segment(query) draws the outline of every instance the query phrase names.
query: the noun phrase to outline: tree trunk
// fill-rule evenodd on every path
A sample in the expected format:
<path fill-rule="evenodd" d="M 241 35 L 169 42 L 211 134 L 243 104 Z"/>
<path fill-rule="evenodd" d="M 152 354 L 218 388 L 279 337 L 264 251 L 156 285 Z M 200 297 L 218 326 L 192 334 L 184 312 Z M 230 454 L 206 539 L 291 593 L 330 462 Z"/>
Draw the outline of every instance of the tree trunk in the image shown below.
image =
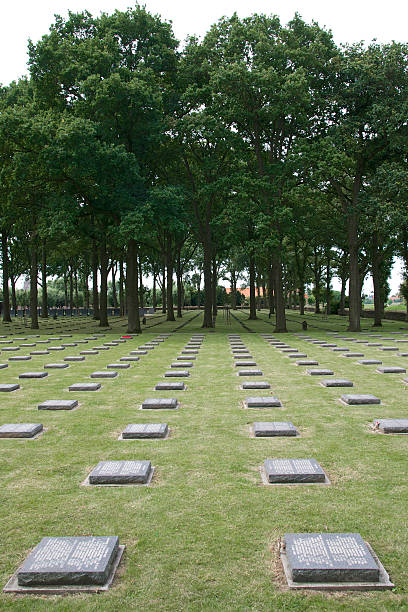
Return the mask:
<path fill-rule="evenodd" d="M 42 280 L 42 301 L 41 314 L 42 318 L 48 318 L 48 307 L 47 284 L 47 261 L 46 244 L 45 239 L 42 244 L 42 260 L 41 264 Z"/>
<path fill-rule="evenodd" d="M 38 318 L 38 263 L 37 240 L 36 234 L 34 234 L 30 241 L 30 304 L 31 326 L 32 329 L 39 329 Z"/>
<path fill-rule="evenodd" d="M 176 269 L 177 291 L 177 318 L 182 318 L 182 308 L 183 292 L 182 273 L 180 251 L 178 253 L 176 265 Z"/>
<path fill-rule="evenodd" d="M 125 314 L 125 307 L 124 284 L 124 275 L 123 258 L 122 255 L 119 261 L 119 300 L 120 316 L 124 316 Z"/>
<path fill-rule="evenodd" d="M 355 211 L 349 213 L 347 220 L 348 243 L 349 249 L 349 324 L 348 331 L 357 332 L 361 331 L 360 324 L 361 296 L 359 267 L 358 256 L 358 218 Z"/>
<path fill-rule="evenodd" d="M 167 236 L 166 241 L 166 257 L 167 279 L 167 292 L 166 290 L 167 298 L 167 321 L 175 321 L 173 299 L 173 266 L 172 242 L 171 237 Z"/>
<path fill-rule="evenodd" d="M 106 246 L 106 241 L 104 236 L 101 241 L 100 250 L 100 273 L 101 277 L 100 298 L 100 313 L 99 311 L 100 319 L 99 327 L 107 327 L 109 326 L 107 310 L 107 291 L 108 269 L 108 260 Z"/>
<path fill-rule="evenodd" d="M 162 270 L 162 313 L 166 315 L 167 307 L 167 303 L 166 282 L 166 270 L 165 265 L 164 263 Z"/>
<path fill-rule="evenodd" d="M 77 311 L 77 315 L 78 314 L 79 308 L 79 300 L 78 281 L 78 271 L 76 267 L 74 270 L 74 285 L 75 303 L 75 307 Z"/>
<path fill-rule="evenodd" d="M 112 292 L 113 306 L 114 308 L 118 308 L 118 303 L 116 285 L 116 264 L 115 264 L 113 265 L 112 266 L 111 272 L 112 280 Z"/>
<path fill-rule="evenodd" d="M 372 257 L 372 273 L 374 292 L 374 321 L 373 326 L 378 327 L 382 326 L 382 296 L 380 274 L 380 260 L 379 253 L 378 234 L 376 230 L 372 235 L 371 241 Z"/>
<path fill-rule="evenodd" d="M 70 264 L 69 271 L 69 304 L 71 312 L 71 316 L 73 315 L 74 303 L 73 281 L 73 269 L 72 264 Z"/>
<path fill-rule="evenodd" d="M 212 249 L 210 228 L 207 226 L 203 241 L 203 256 L 204 290 L 204 311 L 203 328 L 213 328 L 212 307 L 212 284 L 211 253 Z"/>
<path fill-rule="evenodd" d="M 157 276 L 155 272 L 153 274 L 153 280 L 152 299 L 152 303 L 153 309 L 156 309 L 157 307 Z"/>
<path fill-rule="evenodd" d="M 287 331 L 286 325 L 285 304 L 282 279 L 282 264 L 280 254 L 279 252 L 275 251 L 273 257 L 272 266 L 274 274 L 275 310 L 276 308 L 276 322 L 274 331 L 277 333 L 286 333 Z"/>
<path fill-rule="evenodd" d="M 89 262 L 87 254 L 85 257 L 84 264 L 83 281 L 84 302 L 84 307 L 88 312 L 90 303 L 89 290 L 88 284 L 89 270 Z"/>
<path fill-rule="evenodd" d="M 217 267 L 216 260 L 215 255 L 212 260 L 212 314 L 214 319 L 217 315 L 218 310 L 217 309 Z"/>
<path fill-rule="evenodd" d="M 199 279 L 197 289 L 197 304 L 199 311 L 201 308 L 201 274 L 200 272 Z"/>
<path fill-rule="evenodd" d="M 126 289 L 128 318 L 128 333 L 141 333 L 140 319 L 139 314 L 139 302 L 138 279 L 138 268 L 137 247 L 135 239 L 130 239 L 128 243 L 126 273 Z"/>
<path fill-rule="evenodd" d="M 331 290 L 330 286 L 331 280 L 331 270 L 330 266 L 331 264 L 331 260 L 330 255 L 328 255 L 326 265 L 326 314 L 330 316 L 331 302 Z"/>
<path fill-rule="evenodd" d="M 98 320 L 100 319 L 99 296 L 98 293 L 98 265 L 99 261 L 96 241 L 93 239 L 92 248 L 92 293 L 93 315 L 93 319 Z"/>
<path fill-rule="evenodd" d="M 347 274 L 345 271 L 342 273 L 341 280 L 341 285 L 340 300 L 338 314 L 340 315 L 344 315 L 345 313 L 345 304 L 346 288 L 347 278 Z"/>
<path fill-rule="evenodd" d="M 12 307 L 14 312 L 14 316 L 17 316 L 17 307 L 16 288 L 16 279 L 12 275 L 10 279 L 11 281 L 11 289 L 12 303 Z"/>
<path fill-rule="evenodd" d="M 68 305 L 68 288 L 67 269 L 65 265 L 64 270 L 63 276 L 64 284 L 64 305 L 67 309 Z"/>
<path fill-rule="evenodd" d="M 10 307 L 9 284 L 9 267 L 8 244 L 8 236 L 3 230 L 2 235 L 2 246 L 3 280 L 3 322 L 11 322 Z"/>
<path fill-rule="evenodd" d="M 271 315 L 275 314 L 275 306 L 274 283 L 274 278 L 273 267 L 272 262 L 269 263 L 268 272 L 268 300 L 269 314 Z"/>
<path fill-rule="evenodd" d="M 236 276 L 235 271 L 231 271 L 231 306 L 233 310 L 236 310 L 237 306 L 237 280 Z"/>
<path fill-rule="evenodd" d="M 144 309 L 144 298 L 143 279 L 143 275 L 141 259 L 139 257 L 139 299 L 140 307 Z"/>
<path fill-rule="evenodd" d="M 249 274 L 250 296 L 250 307 L 249 320 L 257 320 L 256 309 L 255 285 L 255 262 L 254 257 L 252 251 L 249 256 Z"/>

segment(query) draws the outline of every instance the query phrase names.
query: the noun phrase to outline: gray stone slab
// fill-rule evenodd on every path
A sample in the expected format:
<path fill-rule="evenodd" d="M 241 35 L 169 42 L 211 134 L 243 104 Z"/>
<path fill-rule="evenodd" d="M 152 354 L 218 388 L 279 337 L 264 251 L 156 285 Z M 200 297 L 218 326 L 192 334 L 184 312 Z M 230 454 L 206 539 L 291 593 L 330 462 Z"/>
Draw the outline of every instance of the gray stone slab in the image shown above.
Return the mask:
<path fill-rule="evenodd" d="M 121 362 L 136 362 L 140 360 L 140 357 L 136 356 L 131 356 L 127 357 L 122 357 L 118 360 Z"/>
<path fill-rule="evenodd" d="M 379 373 L 385 374 L 390 373 L 406 373 L 406 369 L 402 367 L 392 366 L 388 366 L 390 367 L 380 367 L 375 370 Z"/>
<path fill-rule="evenodd" d="M 351 405 L 379 404 L 381 403 L 381 400 L 375 396 L 371 394 L 343 394 L 340 399 L 345 403 Z"/>
<path fill-rule="evenodd" d="M 349 380 L 345 379 L 327 379 L 329 380 L 324 380 L 320 381 L 320 384 L 325 387 L 353 387 L 353 382 Z"/>
<path fill-rule="evenodd" d="M 0 363 L 0 369 L 4 369 L 8 367 L 8 364 Z"/>
<path fill-rule="evenodd" d="M 232 353 L 237 354 L 241 353 L 245 353 L 249 351 L 248 350 L 247 348 L 234 348 L 233 350 L 232 348 Z"/>
<path fill-rule="evenodd" d="M 184 390 L 185 386 L 184 382 L 172 382 L 168 381 L 170 382 L 161 382 L 157 384 L 156 383 L 155 389 L 156 391 L 167 390 Z"/>
<path fill-rule="evenodd" d="M 35 436 L 43 430 L 43 425 L 39 423 L 20 423 L 18 424 L 6 424 L 0 425 L 0 438 L 31 438 Z"/>
<path fill-rule="evenodd" d="M 49 351 L 47 350 L 40 350 L 36 351 L 32 351 L 31 350 L 30 355 L 34 356 L 38 355 L 37 356 L 49 354 Z"/>
<path fill-rule="evenodd" d="M 115 371 L 97 371 L 92 373 L 91 373 L 90 377 L 93 378 L 114 378 L 119 374 Z"/>
<path fill-rule="evenodd" d="M 238 372 L 238 376 L 263 376 L 263 372 L 262 371 L 258 369 L 253 370 L 243 369 L 245 370 L 241 370 Z"/>
<path fill-rule="evenodd" d="M 176 360 L 181 361 L 183 361 L 187 358 L 184 356 L 178 356 L 177 355 Z M 188 361 L 195 360 L 198 358 L 194 355 L 189 355 L 188 359 L 190 360 Z"/>
<path fill-rule="evenodd" d="M 69 367 L 69 364 L 67 363 L 52 363 L 50 364 L 46 364 L 45 363 L 44 368 L 49 369 L 64 369 Z"/>
<path fill-rule="evenodd" d="M 408 419 L 376 419 L 373 423 L 375 429 L 377 429 L 385 433 L 408 433 Z"/>
<path fill-rule="evenodd" d="M 378 347 L 382 346 L 382 343 L 374 342 L 367 342 L 366 345 L 368 347 Z"/>
<path fill-rule="evenodd" d="M 106 583 L 118 552 L 119 540 L 116 536 L 99 537 L 89 536 L 81 537 L 45 537 L 41 541 L 28 556 L 17 572 L 18 585 L 23 586 L 50 585 L 101 585 Z"/>
<path fill-rule="evenodd" d="M 70 384 L 69 391 L 96 391 L 100 389 L 101 387 L 101 383 L 75 383 L 71 385 Z"/>
<path fill-rule="evenodd" d="M 269 396 L 262 396 L 260 397 L 248 397 L 245 399 L 245 403 L 248 408 L 255 408 L 276 407 L 282 407 L 281 401 L 277 397 Z"/>
<path fill-rule="evenodd" d="M 73 347 L 77 346 L 77 343 L 73 342 L 69 342 L 71 343 L 62 343 L 61 346 L 66 347 Z"/>
<path fill-rule="evenodd" d="M 98 351 L 105 350 L 110 350 L 110 347 L 106 346 L 97 346 L 93 347 L 93 349 Z"/>
<path fill-rule="evenodd" d="M 195 365 L 191 362 L 187 361 L 179 361 L 174 363 L 173 363 L 169 366 L 172 368 L 177 368 L 181 367 L 186 368 L 191 368 Z"/>
<path fill-rule="evenodd" d="M 146 484 L 151 476 L 152 466 L 150 461 L 120 460 L 118 461 L 103 461 L 99 462 L 89 475 L 89 484 Z"/>
<path fill-rule="evenodd" d="M 345 352 L 351 350 L 347 347 L 336 347 L 332 349 L 330 349 L 334 352 Z"/>
<path fill-rule="evenodd" d="M 78 400 L 47 400 L 38 405 L 38 410 L 71 410 L 78 406 Z"/>
<path fill-rule="evenodd" d="M 106 368 L 107 367 L 109 369 L 126 369 L 130 368 L 130 364 L 129 363 L 125 363 L 121 362 L 123 363 L 115 363 L 107 364 Z"/>
<path fill-rule="evenodd" d="M 288 354 L 287 355 L 288 358 L 297 359 L 300 357 L 302 358 L 306 358 L 307 356 L 307 354 L 298 352 L 300 353 Z"/>
<path fill-rule="evenodd" d="M 199 352 L 198 350 L 192 349 L 185 349 L 181 351 L 181 354 L 187 355 L 198 354 Z"/>
<path fill-rule="evenodd" d="M 166 378 L 169 377 L 189 377 L 190 375 L 190 373 L 186 370 L 173 370 L 171 371 L 166 371 L 164 375 Z"/>
<path fill-rule="evenodd" d="M 330 375 L 334 375 L 334 373 L 332 370 L 328 369 L 308 369 L 307 372 L 307 374 L 314 376 L 318 376 L 325 375 L 323 376 Z"/>
<path fill-rule="evenodd" d="M 117 346 L 118 344 L 118 342 L 104 342 L 106 343 L 102 343 L 106 346 L 110 347 Z"/>
<path fill-rule="evenodd" d="M 347 358 L 351 358 L 364 357 L 364 354 L 359 352 L 348 352 L 350 353 L 346 353 L 343 355 L 342 356 Z"/>
<path fill-rule="evenodd" d="M 21 373 L 19 376 L 20 379 L 36 379 L 43 378 L 47 376 L 48 376 L 48 372 L 41 371 L 39 372 L 29 372 Z"/>
<path fill-rule="evenodd" d="M 20 347 L 2 347 L 2 351 L 5 352 L 15 352 L 20 350 Z M 33 354 L 32 352 L 31 354 Z"/>
<path fill-rule="evenodd" d="M 356 363 L 363 365 L 371 365 L 382 364 L 382 361 L 374 359 L 363 359 L 365 360 L 360 360 Z"/>
<path fill-rule="evenodd" d="M 99 354 L 99 352 L 98 350 L 94 350 L 90 349 L 92 350 L 85 350 L 80 352 L 80 355 L 95 355 Z"/>
<path fill-rule="evenodd" d="M 34 343 L 23 343 L 19 346 L 22 347 L 26 348 L 28 347 L 32 347 L 36 346 L 36 345 L 35 341 Z M 4 348 L 1 349 L 4 350 Z"/>
<path fill-rule="evenodd" d="M 326 481 L 326 475 L 319 463 L 314 459 L 268 459 L 264 461 L 265 473 L 269 483 L 321 483 Z"/>
<path fill-rule="evenodd" d="M 255 422 L 253 427 L 255 437 L 264 437 L 287 436 L 296 436 L 298 432 L 293 423 L 289 422 L 279 422 Z"/>
<path fill-rule="evenodd" d="M 178 400 L 175 398 L 148 398 L 143 401 L 142 406 L 141 404 L 142 409 L 176 409 L 178 406 Z"/>
<path fill-rule="evenodd" d="M 64 357 L 64 361 L 71 362 L 80 362 L 85 361 L 85 357 L 83 356 L 66 356 L 68 357 Z"/>
<path fill-rule="evenodd" d="M 128 354 L 133 355 L 145 355 L 149 352 L 146 350 L 134 350 L 136 351 L 132 351 Z"/>
<path fill-rule="evenodd" d="M 8 358 L 8 361 L 27 361 L 32 359 L 33 358 L 29 355 L 21 355 L 17 356 L 13 356 Z"/>
<path fill-rule="evenodd" d="M 248 381 L 250 382 L 243 382 L 242 385 L 242 389 L 268 389 L 271 387 L 270 383 L 261 381 L 253 382 Z"/>
<path fill-rule="evenodd" d="M 0 392 L 9 392 L 14 391 L 20 388 L 20 386 L 21 385 L 13 383 L 15 384 L 0 384 Z"/>
<path fill-rule="evenodd" d="M 308 359 L 306 360 L 300 360 L 296 361 L 296 365 L 299 366 L 304 366 L 319 365 L 319 362 L 315 360 Z"/>
<path fill-rule="evenodd" d="M 244 353 L 244 354 L 233 355 L 233 359 L 235 360 L 250 359 L 254 359 L 251 357 L 253 356 L 248 353 Z"/>
<path fill-rule="evenodd" d="M 48 350 L 51 351 L 60 351 L 65 350 L 65 347 L 61 346 L 52 346 L 48 347 Z"/>
<path fill-rule="evenodd" d="M 400 349 L 397 347 L 380 347 L 379 350 L 391 352 L 392 351 L 397 351 Z"/>
<path fill-rule="evenodd" d="M 163 438 L 167 436 L 168 432 L 168 425 L 165 423 L 150 423 L 148 424 L 130 424 L 123 430 L 122 435 L 122 439 L 134 439 Z"/>
<path fill-rule="evenodd" d="M 379 566 L 359 533 L 292 533 L 284 535 L 285 551 L 293 582 L 299 583 L 353 583 L 378 582 L 380 577 Z"/>
<path fill-rule="evenodd" d="M 234 363 L 234 366 L 237 367 L 241 367 L 256 366 L 257 364 L 255 361 L 251 360 L 242 360 Z"/>

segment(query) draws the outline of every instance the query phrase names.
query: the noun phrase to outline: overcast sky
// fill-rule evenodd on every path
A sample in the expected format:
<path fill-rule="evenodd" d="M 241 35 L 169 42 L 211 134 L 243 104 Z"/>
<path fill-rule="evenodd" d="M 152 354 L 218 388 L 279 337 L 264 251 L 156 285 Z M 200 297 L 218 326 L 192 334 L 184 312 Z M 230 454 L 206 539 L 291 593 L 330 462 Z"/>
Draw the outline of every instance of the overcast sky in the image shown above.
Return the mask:
<path fill-rule="evenodd" d="M 362 40 L 366 42 L 376 39 L 380 42 L 388 42 L 392 40 L 406 42 L 408 37 L 407 27 L 408 21 L 408 0 L 402 0 L 270 0 L 206 0 L 202 1 L 172 0 L 146 0 L 146 7 L 150 12 L 161 15 L 164 19 L 172 21 L 176 37 L 182 42 L 190 34 L 202 36 L 213 23 L 223 16 L 229 16 L 235 11 L 242 17 L 252 13 L 277 14 L 283 23 L 289 21 L 297 11 L 306 21 L 316 20 L 320 25 L 332 30 L 336 43 L 346 42 L 350 43 Z M 39 0 L 2 0 L 0 12 L 0 83 L 5 84 L 27 73 L 27 42 L 30 37 L 35 42 L 47 32 L 55 14 L 66 16 L 69 10 L 76 12 L 87 10 L 96 16 L 101 12 L 112 12 L 116 9 L 123 10 L 135 4 L 129 0 Z M 394 271 L 392 279 L 392 292 L 397 291 L 400 281 L 399 264 Z M 371 290 L 368 284 L 364 291 Z"/>

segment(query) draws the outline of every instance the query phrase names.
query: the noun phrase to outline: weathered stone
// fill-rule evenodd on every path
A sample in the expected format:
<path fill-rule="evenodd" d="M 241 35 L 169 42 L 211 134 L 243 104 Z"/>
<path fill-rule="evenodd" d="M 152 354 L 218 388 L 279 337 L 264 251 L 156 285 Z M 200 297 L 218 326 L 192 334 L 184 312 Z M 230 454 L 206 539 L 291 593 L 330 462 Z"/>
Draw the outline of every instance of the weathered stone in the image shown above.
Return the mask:
<path fill-rule="evenodd" d="M 4 369 L 8 367 L 8 364 L 6 364 L 0 363 L 0 369 Z"/>
<path fill-rule="evenodd" d="M 353 387 L 353 382 L 346 379 L 329 379 L 327 380 L 322 380 L 320 384 L 325 387 Z"/>
<path fill-rule="evenodd" d="M 379 404 L 381 403 L 381 400 L 375 396 L 371 394 L 343 394 L 340 399 L 345 403 L 351 405 Z"/>
<path fill-rule="evenodd" d="M 78 400 L 47 400 L 38 405 L 38 410 L 71 410 L 78 406 Z"/>
<path fill-rule="evenodd" d="M 107 364 L 107 366 L 105 366 L 109 369 L 127 369 L 131 366 L 130 365 L 129 363 L 110 363 L 112 364 Z"/>
<path fill-rule="evenodd" d="M 176 409 L 178 406 L 178 402 L 176 398 L 148 398 L 143 401 L 142 405 L 142 409 Z"/>
<path fill-rule="evenodd" d="M 401 367 L 391 366 L 393 367 L 380 367 L 375 370 L 379 373 L 385 374 L 388 373 L 406 373 L 406 369 Z"/>
<path fill-rule="evenodd" d="M 100 389 L 101 387 L 101 383 L 76 383 L 74 384 L 73 384 L 69 387 L 69 391 L 96 391 Z"/>
<path fill-rule="evenodd" d="M 242 385 L 242 389 L 268 389 L 272 386 L 267 382 L 263 382 L 259 381 L 260 382 L 243 382 Z"/>
<path fill-rule="evenodd" d="M 21 423 L 17 424 L 4 424 L 0 426 L 0 438 L 31 438 L 37 435 L 41 431 L 43 430 L 43 425 L 38 423 Z"/>
<path fill-rule="evenodd" d="M 68 357 L 64 357 L 64 361 L 71 362 L 78 362 L 85 361 L 85 357 L 83 356 L 66 356 Z"/>
<path fill-rule="evenodd" d="M 186 377 L 190 376 L 190 373 L 186 370 L 173 370 L 169 371 L 166 371 L 164 375 L 166 377 Z"/>
<path fill-rule="evenodd" d="M 0 392 L 9 392 L 14 391 L 20 388 L 20 385 L 18 384 L 0 384 Z"/>
<path fill-rule="evenodd" d="M 137 350 L 133 351 L 130 351 L 129 355 L 145 355 L 149 352 L 146 350 Z"/>
<path fill-rule="evenodd" d="M 161 382 L 157 384 L 156 383 L 155 390 L 159 391 L 162 390 L 184 390 L 185 386 L 184 382 Z"/>
<path fill-rule="evenodd" d="M 132 356 L 128 357 L 122 357 L 118 360 L 121 362 L 135 362 L 140 360 L 140 357 L 136 356 Z"/>
<path fill-rule="evenodd" d="M 268 459 L 264 461 L 264 468 L 269 483 L 304 483 L 325 482 L 326 476 L 319 463 L 314 459 Z"/>
<path fill-rule="evenodd" d="M 351 350 L 347 347 L 336 347 L 331 350 L 334 352 L 345 352 Z"/>
<path fill-rule="evenodd" d="M 389 351 L 397 351 L 399 350 L 397 346 L 393 347 L 387 346 L 388 347 L 382 346 L 384 347 L 380 347 L 379 350 L 391 352 Z"/>
<path fill-rule="evenodd" d="M 379 568 L 376 561 L 364 541 L 358 533 L 292 533 L 284 535 L 285 550 L 292 579 L 295 583 L 351 583 L 378 582 L 380 575 Z"/>
<path fill-rule="evenodd" d="M 8 361 L 25 361 L 30 360 L 33 358 L 29 355 L 21 355 L 17 356 L 13 356 L 8 358 Z"/>
<path fill-rule="evenodd" d="M 304 358 L 308 357 L 307 356 L 307 354 L 303 353 L 295 353 L 293 354 L 287 354 L 288 359 L 289 358 L 298 359 L 299 357 Z"/>
<path fill-rule="evenodd" d="M 181 351 L 181 354 L 188 355 L 194 354 L 198 354 L 199 352 L 198 350 L 190 349 L 185 349 Z"/>
<path fill-rule="evenodd" d="M 90 377 L 93 378 L 114 378 L 119 374 L 115 371 L 97 371 L 92 373 L 91 373 Z"/>
<path fill-rule="evenodd" d="M 307 372 L 307 374 L 314 376 L 314 375 L 319 376 L 324 375 L 334 375 L 334 373 L 332 370 L 328 369 L 308 369 Z"/>
<path fill-rule="evenodd" d="M 319 365 L 319 362 L 315 360 L 311 360 L 310 359 L 306 360 L 302 360 L 296 361 L 296 365 L 299 366 L 304 366 Z"/>
<path fill-rule="evenodd" d="M 81 537 L 45 537 L 41 541 L 27 557 L 17 574 L 19 586 L 72 585 L 102 585 L 107 582 L 119 549 L 119 539 L 115 536 L 100 537 L 85 536 Z"/>
<path fill-rule="evenodd" d="M 241 367 L 256 366 L 257 364 L 255 361 L 251 360 L 241 360 L 234 363 L 235 368 L 236 367 Z"/>
<path fill-rule="evenodd" d="M 152 468 L 150 461 L 136 461 L 132 460 L 126 461 L 101 461 L 92 471 L 89 475 L 89 484 L 146 484 L 151 474 Z"/>
<path fill-rule="evenodd" d="M 177 361 L 179 362 L 172 363 L 170 367 L 173 368 L 183 367 L 184 368 L 191 368 L 195 365 L 191 362 L 187 361 Z"/>
<path fill-rule="evenodd" d="M 351 358 L 364 357 L 364 354 L 359 352 L 351 352 L 343 355 L 342 356 L 347 358 Z"/>
<path fill-rule="evenodd" d="M 95 355 L 99 354 L 99 351 L 95 350 L 85 350 L 80 352 L 80 355 Z"/>
<path fill-rule="evenodd" d="M 263 376 L 263 372 L 261 370 L 257 369 L 253 370 L 249 370 L 245 369 L 246 370 L 241 370 L 238 372 L 238 376 Z"/>
<path fill-rule="evenodd" d="M 44 367 L 46 369 L 64 369 L 69 367 L 69 364 L 67 363 L 53 363 L 49 364 L 45 364 Z"/>
<path fill-rule="evenodd" d="M 297 436 L 297 430 L 294 425 L 290 422 L 254 422 L 254 433 L 255 437 L 263 437 L 286 436 Z"/>
<path fill-rule="evenodd" d="M 282 407 L 281 401 L 277 398 L 272 396 L 263 396 L 261 397 L 248 397 L 245 399 L 245 403 L 248 408 L 255 408 L 276 407 Z"/>
<path fill-rule="evenodd" d="M 164 438 L 168 433 L 168 425 L 165 423 L 159 423 L 155 424 L 130 424 L 123 430 L 122 435 L 122 439 L 159 438 Z"/>
<path fill-rule="evenodd" d="M 408 433 L 408 419 L 377 419 L 373 421 L 374 428 L 381 430 L 384 433 Z"/>
<path fill-rule="evenodd" d="M 21 373 L 19 376 L 20 379 L 34 379 L 43 378 L 47 376 L 48 376 L 48 372 L 41 371 L 39 372 L 29 372 Z"/>
<path fill-rule="evenodd" d="M 360 360 L 356 363 L 363 365 L 369 365 L 382 364 L 382 361 L 374 359 L 367 359 L 363 360 Z"/>

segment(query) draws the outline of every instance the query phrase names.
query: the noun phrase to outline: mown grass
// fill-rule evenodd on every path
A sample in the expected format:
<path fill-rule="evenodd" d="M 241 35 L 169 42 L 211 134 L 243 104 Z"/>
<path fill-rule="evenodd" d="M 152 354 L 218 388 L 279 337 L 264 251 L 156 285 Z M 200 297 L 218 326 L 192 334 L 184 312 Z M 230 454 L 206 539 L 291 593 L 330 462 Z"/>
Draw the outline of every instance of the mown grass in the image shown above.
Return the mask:
<path fill-rule="evenodd" d="M 325 388 L 278 350 L 268 345 L 258 334 L 274 332 L 266 313 L 259 313 L 260 320 L 250 322 L 242 311 L 228 324 L 222 313 L 218 316 L 216 333 L 204 331 L 206 338 L 187 383 L 188 390 L 176 394 L 182 404 L 178 411 L 138 411 L 141 400 L 159 394 L 152 389 L 193 333 L 201 333 L 202 314 L 186 313 L 182 321 L 192 321 L 115 379 L 103 381 L 101 392 L 75 394 L 82 405 L 75 411 L 37 411 L 37 404 L 44 399 L 72 398 L 67 385 L 87 379 L 92 371 L 102 369 L 155 335 L 177 328 L 180 324 L 162 322 L 144 332 L 142 336 L 59 371 L 53 369 L 45 380 L 22 380 L 21 391 L 0 395 L 0 422 L 43 422 L 47 432 L 35 440 L 0 440 L 0 518 L 3 537 L 0 552 L 0 581 L 2 586 L 43 536 L 92 535 L 118 535 L 126 550 L 115 584 L 107 594 L 46 598 L 0 594 L 0 610 L 113 611 L 120 610 L 173 611 L 184 610 L 283 611 L 318 610 L 408 610 L 408 535 L 407 436 L 388 436 L 370 433 L 369 424 L 376 417 L 407 417 L 407 388 L 402 381 L 403 375 L 377 375 L 374 366 L 361 366 L 327 349 L 312 345 L 294 336 L 300 329 L 300 316 L 292 312 L 286 341 L 340 376 L 354 380 L 354 392 L 371 392 L 382 398 L 383 406 L 345 407 L 337 400 L 343 390 Z M 357 531 L 371 543 L 396 585 L 394 592 L 324 594 L 287 591 L 277 553 L 278 540 L 287 531 Z M 241 400 L 250 393 L 240 390 L 226 334 L 239 333 L 283 405 L 283 409 L 244 410 Z M 258 468 L 267 457 L 315 457 L 331 477 L 332 486 L 262 487 Z M 125 459 L 150 459 L 157 470 L 151 487 L 83 488 L 81 483 L 98 460 Z M 12 364 L 0 373 L 0 383 L 15 382 L 20 372 L 41 369 L 44 365 L 116 337 L 124 331 L 123 320 L 116 319 L 104 339 Z M 169 422 L 172 435 L 166 440 L 120 442 L 116 439 L 128 422 Z M 254 420 L 291 420 L 302 434 L 297 439 L 250 439 L 249 426 Z M 345 330 L 345 318 L 330 317 L 329 321 L 308 314 L 309 336 L 327 340 L 326 330 Z M 408 363 L 408 359 L 353 343 L 345 343 L 369 358 L 379 357 L 385 365 Z M 81 339 L 97 329 L 90 320 L 79 331 L 72 331 L 73 339 Z M 401 322 L 386 322 L 380 336 L 400 329 Z M 63 321 L 63 328 L 76 329 L 81 320 Z M 148 325 L 162 321 L 159 316 L 148 320 Z M 0 359 L 4 363 L 10 354 L 1 352 Z M 256 333 L 245 331 L 240 320 Z M 162 397 L 173 397 L 173 392 L 162 392 Z M 370 329 L 371 321 L 364 321 L 364 328 Z M 16 336 L 33 333 L 28 329 Z"/>

